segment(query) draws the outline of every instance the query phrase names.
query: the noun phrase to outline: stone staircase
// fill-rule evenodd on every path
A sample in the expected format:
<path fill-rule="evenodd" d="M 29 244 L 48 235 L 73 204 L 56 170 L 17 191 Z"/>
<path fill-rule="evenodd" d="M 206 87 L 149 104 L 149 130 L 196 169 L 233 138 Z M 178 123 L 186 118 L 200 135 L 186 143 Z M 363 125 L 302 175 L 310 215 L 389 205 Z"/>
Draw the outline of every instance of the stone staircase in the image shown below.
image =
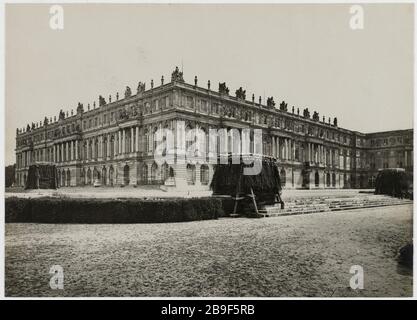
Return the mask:
<path fill-rule="evenodd" d="M 319 212 L 325 212 L 347 210 L 368 208 L 386 206 L 390 206 L 408 204 L 414 203 L 408 199 L 400 199 L 388 196 L 382 195 L 365 194 L 357 193 L 358 194 L 345 196 L 307 197 L 301 197 L 285 199 L 285 208 L 281 210 L 281 204 L 276 204 L 272 206 L 267 206 L 259 209 L 260 215 L 266 217 L 301 214 L 305 214 Z"/>

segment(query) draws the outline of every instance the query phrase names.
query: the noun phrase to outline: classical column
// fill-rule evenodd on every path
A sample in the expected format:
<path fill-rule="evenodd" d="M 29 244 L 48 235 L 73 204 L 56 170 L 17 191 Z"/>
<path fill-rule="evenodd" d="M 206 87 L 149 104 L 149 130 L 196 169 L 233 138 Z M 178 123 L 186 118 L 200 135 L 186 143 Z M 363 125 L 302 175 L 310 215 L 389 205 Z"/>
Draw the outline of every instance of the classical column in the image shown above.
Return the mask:
<path fill-rule="evenodd" d="M 130 151 L 131 153 L 135 151 L 134 148 L 134 129 L 135 128 L 131 127 L 130 144 Z"/>
<path fill-rule="evenodd" d="M 334 154 L 332 149 L 330 149 L 330 163 L 331 167 L 333 167 L 334 159 Z"/>
<path fill-rule="evenodd" d="M 107 140 L 106 155 L 105 154 L 106 158 L 109 158 L 110 156 L 110 141 L 111 135 L 109 134 L 107 134 Z"/>
<path fill-rule="evenodd" d="M 290 137 L 288 140 L 288 160 L 292 160 L 292 140 Z"/>
<path fill-rule="evenodd" d="M 135 140 L 135 152 L 138 152 L 139 150 L 139 128 L 137 125 L 135 128 L 136 133 Z"/>
<path fill-rule="evenodd" d="M 272 136 L 272 156 L 275 157 L 276 157 L 276 137 L 274 136 Z"/>
<path fill-rule="evenodd" d="M 297 160 L 295 158 L 296 143 L 296 142 L 294 139 L 293 142 L 292 157 L 293 161 Z"/>
<path fill-rule="evenodd" d="M 91 154 L 90 148 L 91 144 L 90 140 L 89 138 L 86 142 L 87 151 L 87 155 L 86 160 L 90 160 Z"/>
<path fill-rule="evenodd" d="M 100 135 L 99 138 L 99 145 L 98 149 L 99 153 L 99 158 L 102 159 L 103 157 L 103 135 Z"/>
<path fill-rule="evenodd" d="M 120 129 L 118 132 L 118 154 L 121 154 L 122 152 L 122 132 Z"/>
<path fill-rule="evenodd" d="M 287 160 L 288 160 L 288 139 L 286 138 L 284 138 L 284 159 Z"/>
<path fill-rule="evenodd" d="M 320 165 L 322 162 L 322 146 L 320 145 L 318 145 L 319 155 L 319 160 L 318 161 Z"/>
<path fill-rule="evenodd" d="M 122 153 L 125 154 L 126 152 L 126 131 L 127 130 L 123 129 L 122 136 Z"/>
<path fill-rule="evenodd" d="M 94 137 L 92 137 L 89 142 L 90 142 L 91 150 L 90 148 L 90 153 L 89 155 L 91 160 L 94 160 L 95 156 L 95 148 Z"/>
<path fill-rule="evenodd" d="M 277 137 L 276 138 L 277 147 L 276 145 L 277 154 L 277 158 L 280 159 L 281 157 L 280 147 L 280 143 L 279 139 L 280 140 L 279 136 Z"/>
<path fill-rule="evenodd" d="M 116 136 L 118 135 L 115 135 L 113 141 L 113 157 L 115 157 L 117 153 L 117 138 Z"/>
<path fill-rule="evenodd" d="M 78 140 L 75 140 L 75 160 L 78 160 Z"/>

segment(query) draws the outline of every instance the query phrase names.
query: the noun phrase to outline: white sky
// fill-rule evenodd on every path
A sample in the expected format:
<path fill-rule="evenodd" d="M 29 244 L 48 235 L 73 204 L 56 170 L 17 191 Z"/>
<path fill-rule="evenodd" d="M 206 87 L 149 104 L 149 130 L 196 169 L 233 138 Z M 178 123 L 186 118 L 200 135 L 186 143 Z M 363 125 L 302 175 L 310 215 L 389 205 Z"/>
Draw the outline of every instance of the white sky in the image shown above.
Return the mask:
<path fill-rule="evenodd" d="M 341 127 L 364 132 L 412 128 L 413 120 L 413 9 L 412 4 L 392 5 L 364 5 L 365 19 L 364 29 L 354 31 L 349 28 L 350 5 L 130 5 L 73 5 L 64 5 L 64 31 L 55 31 L 49 28 L 49 5 L 6 5 L 6 165 L 15 162 L 15 129 L 24 127 L 29 123 L 58 115 L 60 109 L 67 111 L 75 110 L 78 101 L 91 104 L 101 93 L 107 100 L 109 95 L 122 94 L 127 84 L 135 91 L 138 81 L 146 81 L 148 89 L 151 78 L 158 86 L 162 75 L 168 80 L 173 69 L 183 63 L 185 81 L 192 83 L 195 75 L 199 77 L 199 86 L 205 86 L 209 78 L 215 90 L 220 82 L 225 81 L 233 94 L 241 86 L 247 90 L 247 96 L 274 96 L 276 102 L 287 101 L 290 109 L 293 105 L 301 109 L 308 107 L 312 114 L 314 109 L 327 118 L 336 116 Z"/>

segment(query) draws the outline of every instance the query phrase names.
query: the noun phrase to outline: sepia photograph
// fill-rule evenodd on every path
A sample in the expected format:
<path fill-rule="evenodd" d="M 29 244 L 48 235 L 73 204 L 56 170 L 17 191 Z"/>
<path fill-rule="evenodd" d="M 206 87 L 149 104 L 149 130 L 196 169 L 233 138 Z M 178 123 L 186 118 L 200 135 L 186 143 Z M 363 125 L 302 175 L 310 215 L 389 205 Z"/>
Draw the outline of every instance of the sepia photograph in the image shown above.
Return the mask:
<path fill-rule="evenodd" d="M 413 227 L 414 3 L 215 3 L 8 3 L 4 4 L 4 159 L 5 171 L 4 214 L 4 294 L 6 298 L 286 298 L 413 298 Z M 180 308 L 167 303 L 160 315 L 183 315 L 194 318 L 198 313 L 253 315 L 251 305 L 241 305 L 238 309 L 211 307 L 203 310 Z"/>

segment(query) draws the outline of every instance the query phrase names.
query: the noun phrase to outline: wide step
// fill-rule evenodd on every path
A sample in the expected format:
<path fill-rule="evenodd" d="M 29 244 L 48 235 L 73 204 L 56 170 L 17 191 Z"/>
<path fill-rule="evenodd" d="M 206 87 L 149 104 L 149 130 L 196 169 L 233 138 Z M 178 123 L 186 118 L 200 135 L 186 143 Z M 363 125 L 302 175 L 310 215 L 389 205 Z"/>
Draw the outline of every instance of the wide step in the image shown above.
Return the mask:
<path fill-rule="evenodd" d="M 402 199 L 381 195 L 359 194 L 361 195 L 349 196 L 327 197 L 318 197 L 314 198 L 312 197 L 292 199 L 285 200 L 285 208 L 282 210 L 280 204 L 269 206 L 259 210 L 260 214 L 268 217 L 285 215 L 306 214 L 318 212 L 325 212 L 358 209 L 397 205 L 412 204 L 413 201 L 406 199 Z"/>

